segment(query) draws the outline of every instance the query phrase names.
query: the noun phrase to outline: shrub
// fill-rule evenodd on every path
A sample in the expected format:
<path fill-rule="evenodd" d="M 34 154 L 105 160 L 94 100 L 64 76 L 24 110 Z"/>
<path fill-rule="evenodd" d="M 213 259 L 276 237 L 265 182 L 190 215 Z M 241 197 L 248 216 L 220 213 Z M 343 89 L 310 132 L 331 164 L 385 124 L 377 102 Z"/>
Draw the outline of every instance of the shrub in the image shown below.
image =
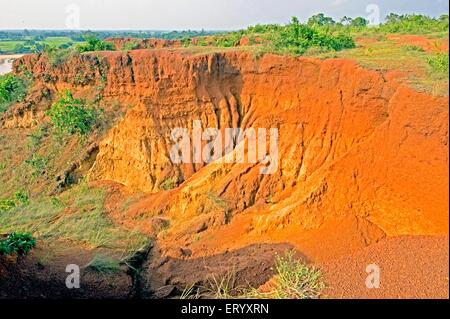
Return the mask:
<path fill-rule="evenodd" d="M 368 21 L 365 19 L 361 17 L 357 17 L 353 19 L 352 19 L 350 23 L 351 26 L 356 27 L 364 27 L 368 25 Z"/>
<path fill-rule="evenodd" d="M 181 40 L 182 46 L 185 47 L 189 47 L 187 46 L 191 45 L 191 38 L 187 37 L 182 39 Z"/>
<path fill-rule="evenodd" d="M 9 198 L 1 199 L 0 202 L 0 213 L 3 212 L 7 212 L 17 207 L 22 206 L 28 206 L 29 204 L 29 195 L 23 191 L 19 191 L 15 193 L 13 197 Z"/>
<path fill-rule="evenodd" d="M 314 268 L 309 267 L 299 260 L 295 259 L 293 251 L 289 251 L 285 257 L 277 256 L 275 261 L 275 265 L 277 273 L 277 281 L 275 293 L 275 297 L 283 299 L 313 299 L 319 297 L 324 286 L 320 279 L 321 273 Z"/>
<path fill-rule="evenodd" d="M 34 248 L 36 244 L 36 240 L 32 236 L 31 234 L 25 233 L 14 233 L 9 234 L 5 239 L 0 240 L 0 255 L 8 255 L 16 253 L 20 255 L 25 255 Z"/>
<path fill-rule="evenodd" d="M 75 134 L 84 135 L 90 132 L 98 120 L 98 113 L 95 109 L 86 107 L 85 103 L 79 99 L 75 99 L 69 91 L 66 91 L 62 97 L 57 102 L 53 104 L 50 110 L 46 114 L 50 116 L 53 126 L 61 133 L 66 133 L 71 135 Z"/>
<path fill-rule="evenodd" d="M 330 17 L 325 16 L 323 13 L 319 13 L 310 17 L 308 20 L 308 25 L 313 26 L 313 25 L 320 26 L 330 25 L 334 25 L 336 22 Z M 298 20 L 296 17 L 295 20 L 298 24 Z M 293 20 L 294 22 L 294 17 Z"/>
<path fill-rule="evenodd" d="M 442 52 L 427 58 L 428 63 L 435 72 L 442 73 L 448 73 L 449 71 L 449 57 L 448 53 L 444 53 Z"/>
<path fill-rule="evenodd" d="M 269 291 L 265 292 L 261 292 L 257 289 L 252 289 L 244 294 L 246 297 L 253 298 L 290 299 L 317 299 L 320 295 L 325 286 L 321 279 L 321 272 L 312 267 L 309 267 L 301 261 L 294 258 L 294 251 L 288 251 L 284 257 L 280 256 L 276 256 L 275 263 L 276 275 Z"/>
<path fill-rule="evenodd" d="M 31 159 L 25 161 L 26 165 L 27 164 L 31 167 L 32 171 L 32 176 L 36 177 L 41 175 L 44 174 L 47 165 L 48 159 L 38 154 L 34 153 L 31 158 Z"/>
<path fill-rule="evenodd" d="M 400 15 L 392 13 L 386 17 L 386 21 L 384 24 L 380 25 L 379 30 L 390 33 L 423 33 L 447 31 L 448 29 L 448 15 L 443 15 L 438 18 L 431 18 L 424 15 L 410 14 Z"/>
<path fill-rule="evenodd" d="M 115 49 L 114 45 L 111 43 L 106 42 L 99 39 L 94 36 L 87 36 L 85 39 L 87 43 L 85 44 L 79 45 L 77 48 L 79 52 L 102 51 L 111 51 Z"/>
<path fill-rule="evenodd" d="M 236 45 L 242 37 L 242 33 L 238 32 L 233 32 L 222 36 L 218 36 L 214 38 L 214 45 L 220 47 L 232 47 Z"/>
<path fill-rule="evenodd" d="M 286 25 L 282 30 L 274 35 L 273 43 L 277 51 L 284 51 L 295 54 L 303 54 L 309 47 L 314 47 L 337 51 L 347 48 L 351 48 L 355 47 L 354 40 L 349 36 L 345 34 L 333 34 L 323 29 L 300 24 L 297 18 L 294 17 L 290 24 Z"/>
<path fill-rule="evenodd" d="M 16 203 L 14 199 L 10 199 L 8 198 L 6 199 L 1 199 L 0 202 L 0 213 L 9 211 L 16 207 Z"/>
<path fill-rule="evenodd" d="M 7 74 L 0 77 L 0 113 L 5 112 L 12 103 L 19 102 L 23 101 L 27 93 L 27 89 L 28 83 L 23 79 L 19 77 L 12 74 Z"/>
<path fill-rule="evenodd" d="M 70 48 L 65 48 L 61 49 L 54 46 L 46 45 L 43 50 L 47 57 L 52 67 L 56 67 L 62 64 L 68 60 L 69 58 L 77 53 L 74 49 Z"/>
<path fill-rule="evenodd" d="M 22 206 L 26 206 L 29 205 L 29 195 L 23 191 L 19 191 L 15 193 L 14 196 L 16 203 L 17 203 Z"/>
<path fill-rule="evenodd" d="M 126 43 L 122 46 L 122 50 L 127 51 L 134 50 L 139 48 L 139 43 L 136 41 L 131 41 Z"/>

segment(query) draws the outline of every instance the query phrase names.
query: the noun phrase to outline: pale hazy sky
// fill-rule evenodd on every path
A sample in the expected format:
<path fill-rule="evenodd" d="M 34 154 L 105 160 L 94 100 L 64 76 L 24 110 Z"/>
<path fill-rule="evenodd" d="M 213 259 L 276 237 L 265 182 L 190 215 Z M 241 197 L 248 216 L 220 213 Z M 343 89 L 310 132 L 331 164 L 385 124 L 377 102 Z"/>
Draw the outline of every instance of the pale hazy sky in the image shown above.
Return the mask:
<path fill-rule="evenodd" d="M 84 29 L 150 29 L 154 30 L 183 29 L 196 29 L 225 30 L 241 28 L 258 23 L 284 23 L 289 21 L 291 16 L 297 16 L 302 20 L 316 13 L 323 12 L 335 18 L 345 16 L 362 16 L 366 17 L 371 13 L 366 13 L 366 9 L 369 4 L 374 4 L 378 6 L 381 18 L 390 12 L 403 13 L 419 13 L 435 16 L 449 12 L 448 0 L 0 0 L 0 29 L 71 29 L 75 28 Z"/>

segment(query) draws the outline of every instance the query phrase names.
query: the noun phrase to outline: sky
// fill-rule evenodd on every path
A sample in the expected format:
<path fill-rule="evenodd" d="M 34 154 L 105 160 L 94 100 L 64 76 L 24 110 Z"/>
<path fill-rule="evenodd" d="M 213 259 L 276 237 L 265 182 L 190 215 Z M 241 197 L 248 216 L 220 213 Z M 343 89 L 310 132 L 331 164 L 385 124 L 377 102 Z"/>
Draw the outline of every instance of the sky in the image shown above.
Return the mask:
<path fill-rule="evenodd" d="M 293 15 L 304 21 L 311 15 L 322 12 L 336 19 L 345 15 L 353 17 L 360 16 L 368 18 L 382 18 L 391 12 L 400 13 L 418 13 L 434 16 L 438 16 L 449 12 L 449 5 L 447 0 L 0 0 L 0 29 L 40 29 L 125 30 L 230 30 L 243 28 L 258 23 L 287 23 Z"/>

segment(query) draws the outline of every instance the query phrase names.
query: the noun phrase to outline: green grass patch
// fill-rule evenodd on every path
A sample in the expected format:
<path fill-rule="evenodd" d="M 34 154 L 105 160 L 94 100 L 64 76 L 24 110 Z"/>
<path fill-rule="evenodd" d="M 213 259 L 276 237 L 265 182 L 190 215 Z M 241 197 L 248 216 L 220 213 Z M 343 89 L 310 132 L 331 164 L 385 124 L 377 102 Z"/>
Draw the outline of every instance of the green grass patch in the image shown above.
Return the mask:
<path fill-rule="evenodd" d="M 282 299 L 316 299 L 320 297 L 325 286 L 321 279 L 321 275 L 320 271 L 313 267 L 307 265 L 302 261 L 294 258 L 294 251 L 289 251 L 283 256 L 276 256 L 275 263 L 276 276 L 271 289 L 267 292 L 261 292 L 256 289 L 251 289 L 245 292 L 245 296 L 248 298 L 259 298 Z"/>
<path fill-rule="evenodd" d="M 111 51 L 115 50 L 115 48 L 113 44 L 99 39 L 94 36 L 87 36 L 86 38 L 86 42 L 77 46 L 77 50 L 82 53 L 84 52 L 99 51 Z"/>
<path fill-rule="evenodd" d="M 30 201 L 28 207 L 14 207 L 0 213 L 0 233 L 5 233 L 17 231 L 30 233 L 43 240 L 50 240 L 59 239 L 72 241 L 90 248 L 104 248 L 113 249 L 125 252 L 138 250 L 148 243 L 148 239 L 139 232 L 127 230 L 115 225 L 106 215 L 104 205 L 105 193 L 102 189 L 90 188 L 84 182 L 56 197 L 49 197 L 43 196 Z"/>
<path fill-rule="evenodd" d="M 364 67 L 370 69 L 381 71 L 387 71 L 394 70 L 402 72 L 398 79 L 418 91 L 427 93 L 438 96 L 443 96 L 448 95 L 448 80 L 447 73 L 438 70 L 445 70 L 445 65 L 439 63 L 446 63 L 445 54 L 431 55 L 423 50 L 415 46 L 399 45 L 393 40 L 381 39 L 383 40 L 370 42 L 356 48 L 333 53 L 331 57 L 329 53 L 313 55 L 313 56 L 324 59 L 332 57 L 346 58 L 354 60 Z M 436 56 L 436 68 L 433 69 L 429 62 L 433 59 L 433 64 Z"/>
<path fill-rule="evenodd" d="M 15 49 L 19 46 L 23 44 L 25 41 L 6 40 L 2 40 L 1 42 L 0 40 L 0 51 L 7 53 L 14 53 Z"/>
<path fill-rule="evenodd" d="M 113 275 L 119 272 L 121 263 L 119 259 L 111 257 L 107 255 L 103 254 L 98 254 L 94 256 L 94 258 L 84 267 L 87 269 L 94 272 L 99 273 L 106 276 L 109 275 Z"/>
<path fill-rule="evenodd" d="M 0 199 L 0 213 L 3 213 L 8 212 L 12 210 L 17 207 L 21 207 L 28 206 L 29 204 L 29 194 L 23 191 L 18 191 L 13 194 L 13 196 L 8 198 Z"/>

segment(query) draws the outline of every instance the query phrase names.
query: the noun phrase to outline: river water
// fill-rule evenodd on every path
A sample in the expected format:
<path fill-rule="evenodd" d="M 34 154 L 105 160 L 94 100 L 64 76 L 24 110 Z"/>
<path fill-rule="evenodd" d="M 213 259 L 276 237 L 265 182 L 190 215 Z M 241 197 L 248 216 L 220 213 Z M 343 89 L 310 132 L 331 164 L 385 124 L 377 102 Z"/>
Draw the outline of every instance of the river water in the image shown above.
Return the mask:
<path fill-rule="evenodd" d="M 17 58 L 21 57 L 21 55 L 0 55 L 0 75 L 3 75 L 10 72 L 12 69 L 12 65 L 14 60 Z"/>

